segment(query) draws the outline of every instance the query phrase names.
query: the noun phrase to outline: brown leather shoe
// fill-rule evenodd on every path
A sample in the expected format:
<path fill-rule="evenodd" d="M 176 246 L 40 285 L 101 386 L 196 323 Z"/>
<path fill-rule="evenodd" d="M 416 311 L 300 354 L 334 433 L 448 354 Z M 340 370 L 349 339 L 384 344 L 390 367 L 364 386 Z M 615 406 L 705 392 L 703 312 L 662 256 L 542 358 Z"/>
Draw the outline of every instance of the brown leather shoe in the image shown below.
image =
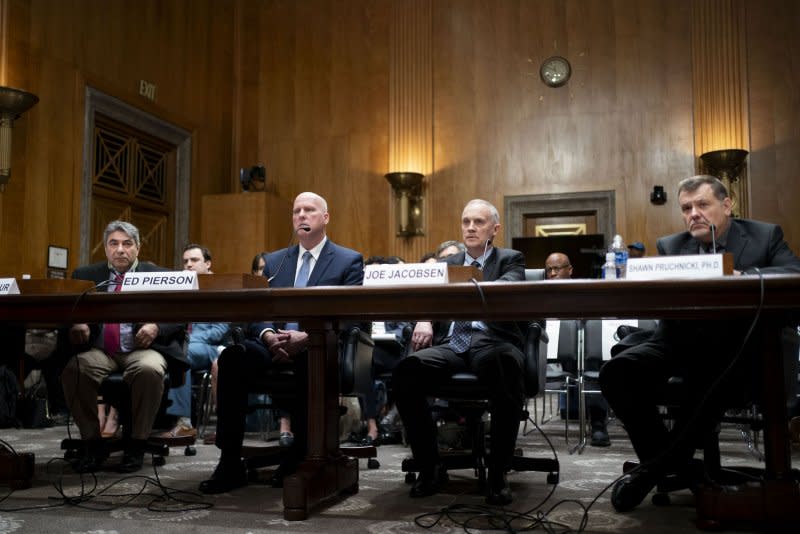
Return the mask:
<path fill-rule="evenodd" d="M 197 438 L 197 430 L 194 428 L 190 428 L 180 424 L 177 424 L 173 429 L 155 434 L 150 437 L 161 439 L 190 438 Z"/>

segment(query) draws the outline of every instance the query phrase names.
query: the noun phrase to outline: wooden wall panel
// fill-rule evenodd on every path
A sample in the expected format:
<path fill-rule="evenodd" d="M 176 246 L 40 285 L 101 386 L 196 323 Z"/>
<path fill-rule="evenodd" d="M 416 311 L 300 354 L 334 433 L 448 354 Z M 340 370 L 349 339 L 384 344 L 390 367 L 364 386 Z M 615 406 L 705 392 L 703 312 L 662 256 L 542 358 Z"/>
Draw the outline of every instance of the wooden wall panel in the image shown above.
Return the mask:
<path fill-rule="evenodd" d="M 787 239 L 795 252 L 800 252 L 800 220 L 797 216 L 797 200 L 800 196 L 800 86 L 800 36 L 797 31 L 800 26 L 800 4 L 792 0 L 747 0 L 746 5 L 749 86 L 750 138 L 751 153 L 749 157 L 748 174 L 751 188 L 750 207 L 753 217 L 781 224 Z"/>
<path fill-rule="evenodd" d="M 22 120 L 24 139 L 16 139 L 15 158 L 23 154 L 23 162 L 14 161 L 12 185 L 2 196 L 3 225 L 0 229 L 0 246 L 16 252 L 0 257 L 0 272 L 18 275 L 27 271 L 35 276 L 45 276 L 47 244 L 69 247 L 71 268 L 78 259 L 83 126 L 83 94 L 87 83 L 144 110 L 193 132 L 193 145 L 191 210 L 179 217 L 190 217 L 190 239 L 200 238 L 200 196 L 205 193 L 229 191 L 231 166 L 233 3 L 204 0 L 122 0 L 99 2 L 92 0 L 9 0 L 9 27 L 13 28 L 12 42 L 19 43 L 7 57 L 7 79 L 40 96 L 40 102 Z M 157 85 L 155 104 L 138 95 L 140 78 Z"/>
<path fill-rule="evenodd" d="M 192 191 L 189 238 L 196 239 L 203 219 L 201 195 L 236 192 L 238 167 L 262 162 L 267 168 L 269 191 L 289 203 L 301 191 L 313 190 L 328 198 L 331 210 L 330 237 L 365 254 L 402 253 L 391 232 L 390 188 L 383 176 L 389 170 L 391 39 L 397 0 L 235 0 L 227 3 L 210 0 L 5 0 L 7 14 L 5 82 L 37 93 L 42 101 L 17 122 L 11 184 L 0 198 L 0 248 L 10 252 L 0 257 L 0 273 L 44 275 L 46 244 L 59 244 L 77 253 L 84 84 L 90 82 L 126 101 L 193 131 Z M 466 200 L 484 196 L 502 209 L 505 196 L 615 190 L 617 227 L 628 241 L 643 240 L 651 251 L 658 236 L 682 229 L 674 191 L 679 180 L 694 173 L 697 129 L 694 117 L 692 27 L 695 7 L 709 0 L 494 0 L 434 0 L 430 4 L 432 91 L 431 96 L 432 169 L 427 178 L 428 233 L 412 243 L 412 250 L 429 250 L 445 239 L 460 237 L 459 215 Z M 800 249 L 800 228 L 791 205 L 800 187 L 800 133 L 798 7 L 794 0 L 735 0 L 745 9 L 746 106 L 751 150 L 748 172 L 752 216 L 782 223 L 793 248 Z M 574 75 L 567 86 L 550 90 L 537 77 L 540 62 L 554 53 L 570 59 Z M 158 84 L 155 104 L 136 94 L 140 78 Z M 661 207 L 648 203 L 653 185 L 664 185 L 670 200 Z"/>

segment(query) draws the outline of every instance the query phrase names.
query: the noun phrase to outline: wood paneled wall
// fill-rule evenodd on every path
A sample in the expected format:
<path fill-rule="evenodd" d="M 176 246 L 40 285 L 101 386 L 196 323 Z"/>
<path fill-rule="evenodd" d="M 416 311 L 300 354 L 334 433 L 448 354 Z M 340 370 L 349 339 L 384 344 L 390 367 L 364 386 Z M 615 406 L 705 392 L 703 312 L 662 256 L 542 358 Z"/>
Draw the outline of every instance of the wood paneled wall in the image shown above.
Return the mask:
<path fill-rule="evenodd" d="M 48 244 L 69 247 L 71 268 L 78 259 L 83 130 L 83 95 L 87 84 L 193 132 L 192 186 L 190 239 L 200 239 L 200 200 L 203 193 L 228 192 L 231 168 L 233 42 L 233 3 L 210 0 L 119 0 L 100 2 L 93 0 L 8 0 L 6 83 L 39 95 L 40 102 L 16 122 L 11 184 L 0 197 L 0 250 L 0 272 L 11 275 L 30 273 L 35 277 L 45 275 Z M 158 86 L 154 103 L 137 94 L 141 78 Z"/>
<path fill-rule="evenodd" d="M 0 197 L 0 273 L 44 275 L 47 244 L 69 246 L 77 258 L 84 86 L 89 83 L 193 132 L 192 191 L 189 238 L 195 239 L 201 226 L 200 196 L 237 191 L 237 168 L 263 162 L 271 193 L 289 201 L 303 190 L 317 191 L 330 201 L 332 239 L 370 255 L 404 252 L 392 235 L 391 190 L 383 175 L 390 170 L 391 39 L 397 9 L 428 10 L 430 21 L 432 170 L 427 177 L 428 234 L 413 244 L 413 250 L 429 250 L 445 239 L 460 237 L 459 215 L 466 200 L 485 197 L 502 209 L 504 196 L 613 190 L 616 194 L 616 226 L 628 241 L 643 240 L 652 252 L 657 236 L 682 229 L 674 191 L 678 180 L 695 173 L 695 141 L 706 129 L 695 121 L 694 66 L 698 62 L 692 29 L 696 10 L 717 0 L 549 0 L 436 0 L 428 3 L 397 0 L 235 0 L 227 3 L 210 0 L 0 0 L 6 6 L 4 83 L 36 92 L 42 102 L 16 122 L 11 184 Z M 800 107 L 799 94 L 800 8 L 794 0 L 738 0 L 732 3 L 744 9 L 744 89 L 741 93 L 751 150 L 748 172 L 752 217 L 782 223 L 791 246 L 800 251 L 800 222 L 792 205 L 800 190 Z M 549 89 L 540 82 L 537 69 L 545 58 L 555 54 L 566 56 L 574 67 L 571 81 L 563 88 Z M 136 94 L 140 78 L 158 84 L 154 105 Z M 661 207 L 649 204 L 649 193 L 654 185 L 665 186 L 670 201 Z"/>

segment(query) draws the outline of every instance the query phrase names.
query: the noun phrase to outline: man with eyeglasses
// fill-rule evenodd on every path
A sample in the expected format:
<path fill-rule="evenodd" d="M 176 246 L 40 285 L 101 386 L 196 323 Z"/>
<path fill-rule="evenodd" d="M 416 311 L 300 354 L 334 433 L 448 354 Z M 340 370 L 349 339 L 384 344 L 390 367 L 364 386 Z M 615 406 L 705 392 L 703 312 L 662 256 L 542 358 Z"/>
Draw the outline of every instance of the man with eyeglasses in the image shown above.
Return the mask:
<path fill-rule="evenodd" d="M 610 440 L 607 429 L 608 408 L 607 403 L 604 397 L 597 395 L 589 395 L 587 404 L 589 412 L 589 417 L 592 429 L 590 444 L 597 447 L 605 447 L 610 446 Z M 554 252 L 548 256 L 545 262 L 545 269 L 546 279 L 550 280 L 557 279 L 571 279 L 573 270 L 569 257 L 565 254 L 560 252 Z M 575 372 L 577 369 L 566 369 L 566 371 Z M 578 406 L 577 402 L 572 406 Z M 570 414 L 565 414 L 568 418 Z"/>
<path fill-rule="evenodd" d="M 548 256 L 545 262 L 545 271 L 546 279 L 569 279 L 572 277 L 573 269 L 571 265 L 570 260 L 567 255 L 559 252 L 554 252 Z"/>

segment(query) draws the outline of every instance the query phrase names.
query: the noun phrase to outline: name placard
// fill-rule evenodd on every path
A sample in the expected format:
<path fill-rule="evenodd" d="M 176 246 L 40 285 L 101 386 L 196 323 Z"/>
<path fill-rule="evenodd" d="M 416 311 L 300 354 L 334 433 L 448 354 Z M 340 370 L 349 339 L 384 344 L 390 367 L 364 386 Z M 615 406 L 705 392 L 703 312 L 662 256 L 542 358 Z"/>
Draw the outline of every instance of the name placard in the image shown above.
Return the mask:
<path fill-rule="evenodd" d="M 385 264 L 369 265 L 365 267 L 363 286 L 382 286 L 415 285 L 424 284 L 428 285 L 448 283 L 448 274 L 447 263 L 412 263 L 408 264 Z"/>
<path fill-rule="evenodd" d="M 20 294 L 20 292 L 15 278 L 0 278 L 0 295 L 9 295 Z"/>
<path fill-rule="evenodd" d="M 198 290 L 197 272 L 193 271 L 183 271 L 181 272 L 140 272 L 126 273 L 122 284 L 121 291 L 125 292 L 148 291 L 165 291 L 188 290 Z"/>
<path fill-rule="evenodd" d="M 626 279 L 637 280 L 688 279 L 696 279 L 720 277 L 726 274 L 725 265 L 723 254 L 702 254 L 700 255 L 660 256 L 640 258 L 629 258 L 627 265 Z"/>

